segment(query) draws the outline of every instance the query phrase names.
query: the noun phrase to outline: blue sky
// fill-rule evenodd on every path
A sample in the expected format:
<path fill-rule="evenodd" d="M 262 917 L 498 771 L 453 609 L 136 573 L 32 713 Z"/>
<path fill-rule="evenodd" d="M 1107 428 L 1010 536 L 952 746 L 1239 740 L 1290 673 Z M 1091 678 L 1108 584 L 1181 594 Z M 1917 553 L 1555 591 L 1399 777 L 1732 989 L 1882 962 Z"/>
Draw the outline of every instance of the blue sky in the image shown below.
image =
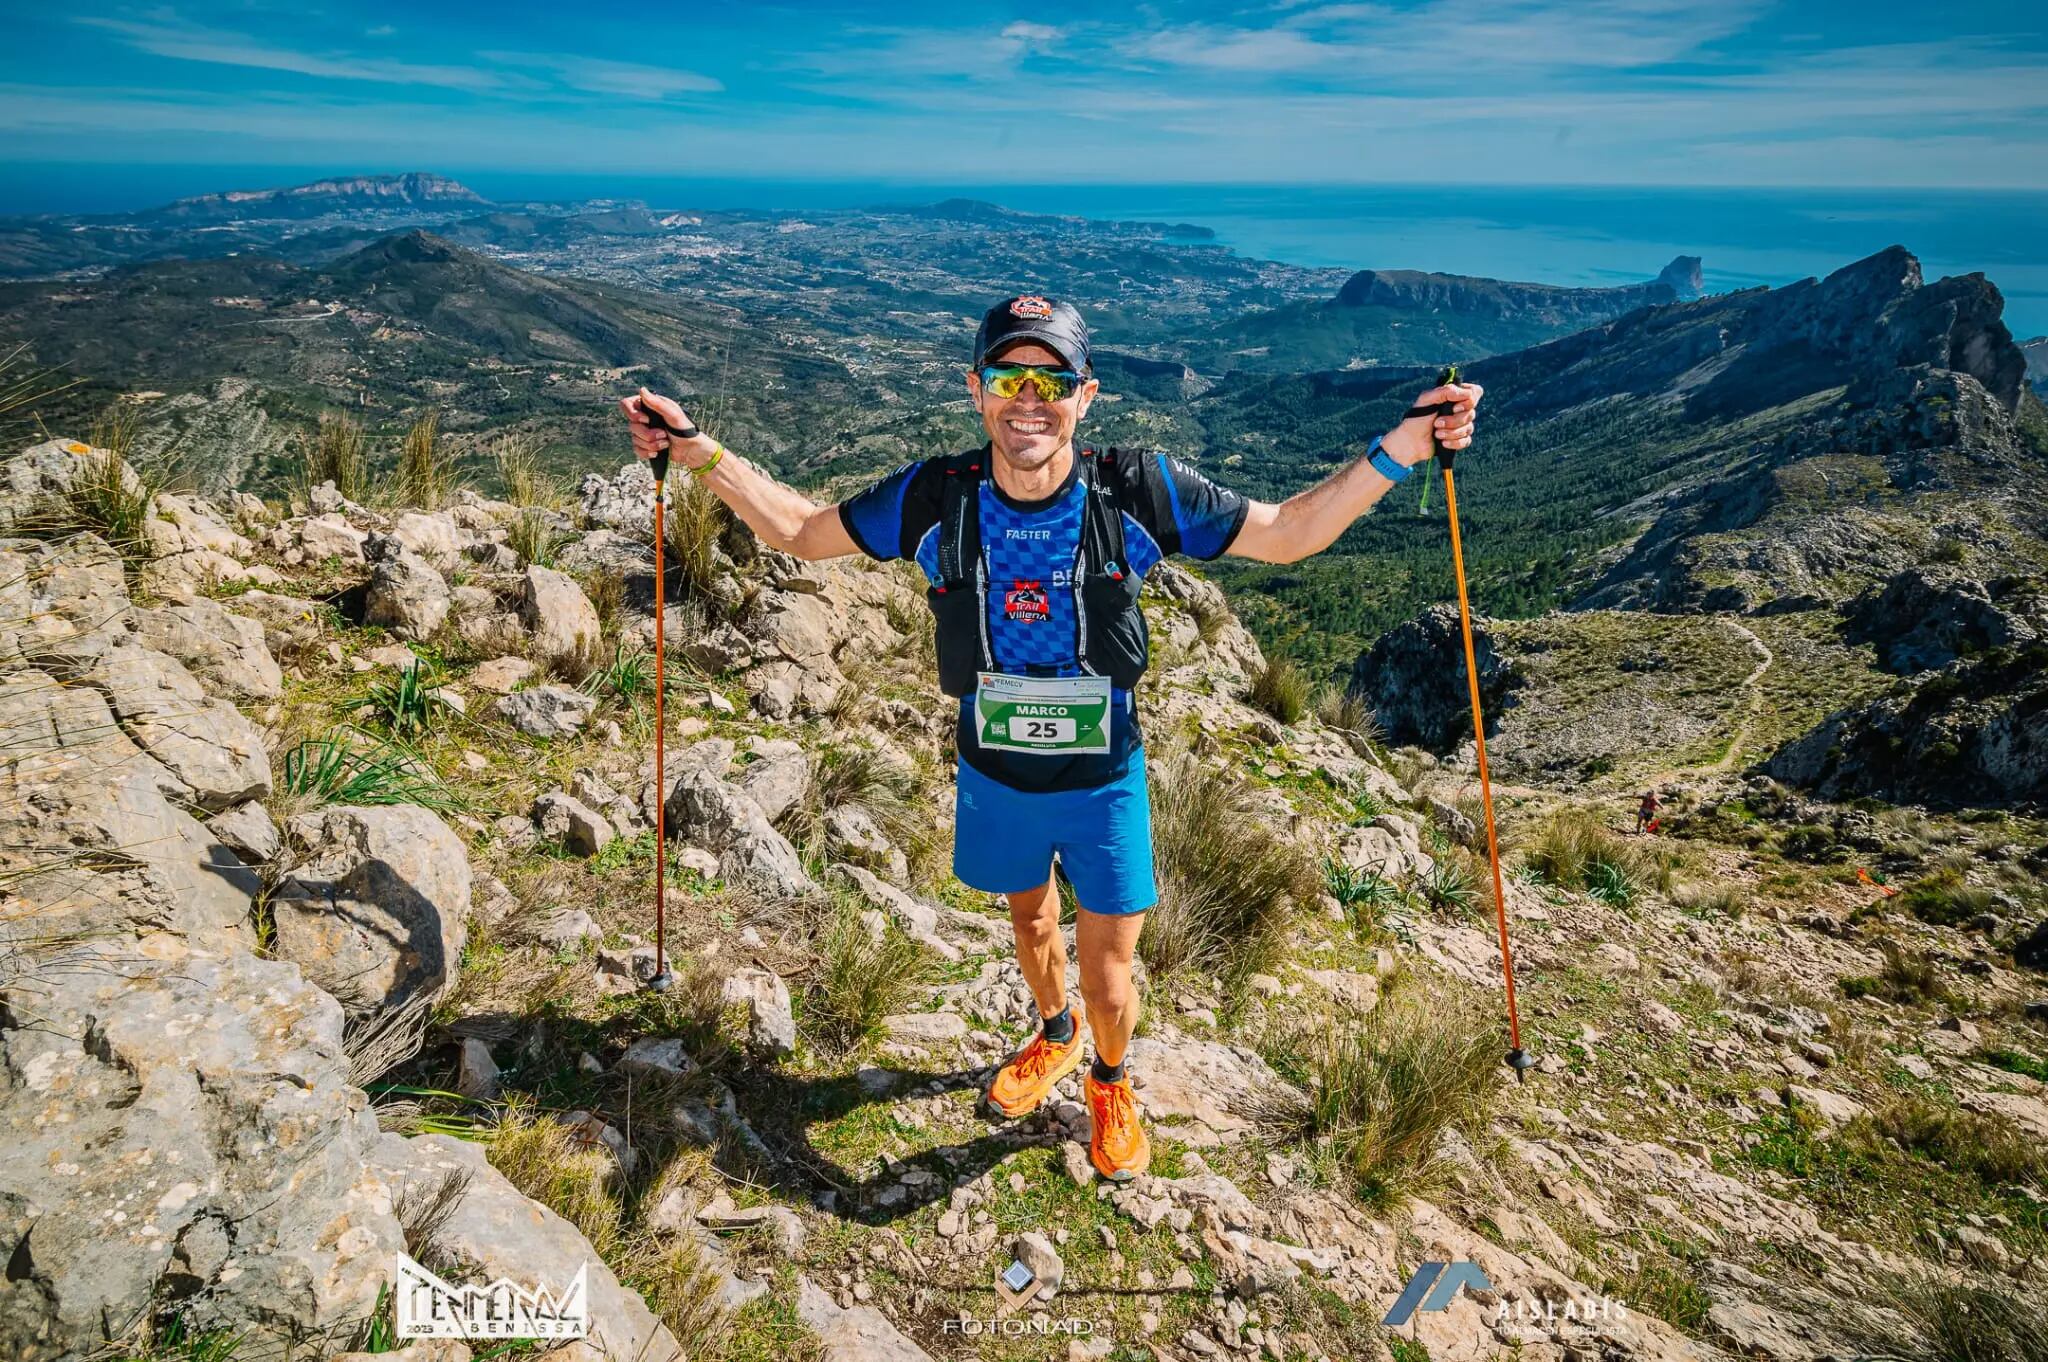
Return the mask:
<path fill-rule="evenodd" d="M 1951 5 L 1724 0 L 1423 0 L 1419 3 L 1138 4 L 1101 19 L 1088 7 L 604 4 L 295 5 L 264 0 L 134 6 L 11 4 L 0 76 L 0 157 L 14 162 L 524 171 L 984 184 L 1101 182 L 1683 184 L 2048 188 L 2048 8 L 2034 2 Z"/>

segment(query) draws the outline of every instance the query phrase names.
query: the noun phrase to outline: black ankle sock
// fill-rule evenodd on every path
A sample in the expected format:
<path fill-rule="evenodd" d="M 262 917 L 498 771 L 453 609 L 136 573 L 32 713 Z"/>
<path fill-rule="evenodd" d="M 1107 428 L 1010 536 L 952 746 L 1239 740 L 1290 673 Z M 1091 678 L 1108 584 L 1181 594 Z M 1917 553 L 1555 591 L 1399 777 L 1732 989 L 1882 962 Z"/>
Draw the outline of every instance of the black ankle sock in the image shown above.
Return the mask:
<path fill-rule="evenodd" d="M 1090 1074 L 1097 1082 L 1108 1084 L 1122 1081 L 1125 1075 L 1125 1066 L 1121 1063 L 1114 1066 L 1107 1066 L 1098 1058 L 1091 1063 Z"/>
<path fill-rule="evenodd" d="M 1071 1040 L 1075 1033 L 1075 1023 L 1070 1006 L 1063 1009 L 1056 1017 L 1042 1018 L 1042 1028 L 1046 1039 L 1054 1043 L 1063 1044 Z"/>

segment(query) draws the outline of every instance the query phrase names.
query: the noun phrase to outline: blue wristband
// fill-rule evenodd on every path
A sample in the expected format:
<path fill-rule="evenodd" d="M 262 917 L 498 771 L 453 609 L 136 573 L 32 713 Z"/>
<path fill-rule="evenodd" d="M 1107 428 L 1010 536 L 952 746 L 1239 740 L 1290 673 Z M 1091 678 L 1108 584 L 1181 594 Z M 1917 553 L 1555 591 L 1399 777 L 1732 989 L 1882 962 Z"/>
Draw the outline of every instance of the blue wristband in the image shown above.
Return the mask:
<path fill-rule="evenodd" d="M 1386 453 L 1383 448 L 1383 437 L 1375 437 L 1368 449 L 1367 462 L 1392 484 L 1399 484 L 1413 471 L 1411 466 L 1401 464 Z"/>

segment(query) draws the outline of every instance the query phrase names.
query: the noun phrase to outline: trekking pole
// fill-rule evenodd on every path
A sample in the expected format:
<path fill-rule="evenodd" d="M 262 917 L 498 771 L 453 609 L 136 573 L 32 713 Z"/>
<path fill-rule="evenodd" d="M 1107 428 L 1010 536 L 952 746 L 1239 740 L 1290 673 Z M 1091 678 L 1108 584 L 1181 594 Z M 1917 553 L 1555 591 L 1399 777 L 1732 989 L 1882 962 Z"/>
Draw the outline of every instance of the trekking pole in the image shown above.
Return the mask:
<path fill-rule="evenodd" d="M 665 485 L 672 445 L 657 453 L 650 462 L 654 483 L 653 518 L 655 647 L 654 728 L 655 805 L 654 818 L 656 836 L 655 883 L 657 947 L 656 972 L 646 985 L 650 991 L 667 991 L 675 982 L 665 949 L 665 868 L 666 858 L 664 734 L 665 698 L 664 593 Z M 693 438 L 699 433 L 695 426 L 673 427 L 643 399 L 639 408 L 649 423 L 670 434 L 671 440 Z"/>
<path fill-rule="evenodd" d="M 1444 447 L 1432 426 L 1432 440 L 1435 454 L 1442 464 L 1463 644 L 1467 671 L 1490 866 L 1496 899 L 1497 926 L 1502 957 L 1511 1047 L 1506 1058 L 1519 1084 L 1535 1062 L 1521 1046 L 1503 877 L 1501 869 L 1486 747 L 1481 697 L 1456 498 L 1454 472 L 1455 451 Z M 1439 374 L 1439 386 L 1458 382 L 1458 366 L 1450 365 Z M 1454 408 L 1450 402 L 1439 404 L 1438 414 L 1448 415 Z"/>

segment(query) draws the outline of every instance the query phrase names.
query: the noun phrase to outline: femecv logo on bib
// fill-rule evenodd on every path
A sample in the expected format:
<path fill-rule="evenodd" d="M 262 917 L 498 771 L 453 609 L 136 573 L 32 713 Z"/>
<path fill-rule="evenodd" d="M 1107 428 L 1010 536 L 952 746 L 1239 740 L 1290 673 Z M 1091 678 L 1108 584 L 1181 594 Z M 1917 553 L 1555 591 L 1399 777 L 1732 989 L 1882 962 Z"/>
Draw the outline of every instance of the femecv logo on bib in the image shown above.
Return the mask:
<path fill-rule="evenodd" d="M 1035 678 L 983 672 L 975 696 L 976 733 L 984 749 L 1065 754 L 1106 753 L 1110 750 L 1110 685 L 1107 677 Z"/>

